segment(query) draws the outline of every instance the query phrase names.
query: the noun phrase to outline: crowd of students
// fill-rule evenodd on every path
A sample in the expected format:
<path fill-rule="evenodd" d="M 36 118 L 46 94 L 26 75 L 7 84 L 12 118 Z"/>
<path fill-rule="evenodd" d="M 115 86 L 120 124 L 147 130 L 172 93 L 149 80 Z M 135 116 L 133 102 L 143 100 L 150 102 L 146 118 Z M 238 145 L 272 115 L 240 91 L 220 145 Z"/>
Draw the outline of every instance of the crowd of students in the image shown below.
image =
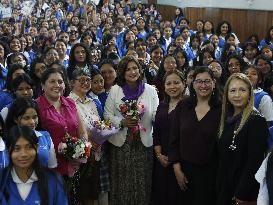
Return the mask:
<path fill-rule="evenodd" d="M 104 205 L 114 205 L 185 204 L 189 205 L 210 204 L 224 205 L 239 204 L 255 204 L 264 205 L 271 204 L 273 199 L 273 187 L 272 180 L 273 172 L 271 148 L 273 136 L 273 79 L 273 25 L 266 33 L 261 42 L 255 32 L 247 39 L 238 39 L 229 22 L 225 21 L 220 22 L 215 29 L 213 22 L 205 20 L 199 20 L 194 24 L 184 16 L 181 8 L 175 9 L 175 18 L 171 21 L 164 19 L 154 5 L 134 4 L 129 0 L 112 2 L 106 1 L 96 3 L 89 1 L 37 1 L 30 15 L 21 14 L 20 1 L 3 1 L 0 8 L 11 8 L 13 15 L 9 18 L 1 18 L 0 31 L 0 204 L 30 204 L 55 205 L 59 204 Z M 87 162 L 82 164 L 68 160 L 58 152 L 58 147 L 67 133 L 91 142 L 93 150 Z M 108 119 L 119 131 L 101 145 L 96 143 L 92 137 L 93 121 Z M 120 106 L 132 100 L 144 105 L 144 111 L 138 119 L 122 114 Z M 75 169 L 71 177 L 71 167 Z"/>

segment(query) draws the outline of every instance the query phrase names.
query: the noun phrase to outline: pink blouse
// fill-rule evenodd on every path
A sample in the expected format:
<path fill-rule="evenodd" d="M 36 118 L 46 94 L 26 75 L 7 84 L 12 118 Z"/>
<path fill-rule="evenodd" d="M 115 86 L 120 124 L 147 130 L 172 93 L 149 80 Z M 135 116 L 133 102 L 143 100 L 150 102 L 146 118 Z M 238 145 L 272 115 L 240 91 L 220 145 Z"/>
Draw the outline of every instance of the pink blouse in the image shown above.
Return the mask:
<path fill-rule="evenodd" d="M 61 96 L 60 100 L 61 102 L 60 113 L 56 110 L 54 106 L 50 104 L 46 98 L 42 95 L 42 96 L 38 97 L 36 101 L 37 101 L 40 113 L 41 123 L 43 128 L 47 130 L 50 134 L 56 151 L 58 165 L 56 169 L 60 174 L 64 175 L 68 175 L 68 162 L 63 156 L 58 154 L 58 146 L 64 136 L 66 132 L 73 136 L 77 136 L 78 121 L 77 116 L 77 111 L 76 106 L 73 100 L 65 97 Z"/>

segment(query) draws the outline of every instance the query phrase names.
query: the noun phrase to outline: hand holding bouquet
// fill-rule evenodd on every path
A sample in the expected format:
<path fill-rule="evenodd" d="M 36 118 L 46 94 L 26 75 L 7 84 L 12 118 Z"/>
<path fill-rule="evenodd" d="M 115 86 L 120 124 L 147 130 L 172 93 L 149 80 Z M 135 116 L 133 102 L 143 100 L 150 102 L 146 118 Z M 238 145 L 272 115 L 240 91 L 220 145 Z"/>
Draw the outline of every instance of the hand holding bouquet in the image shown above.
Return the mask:
<path fill-rule="evenodd" d="M 125 100 L 124 103 L 119 105 L 120 111 L 122 115 L 123 115 L 125 119 L 123 122 L 127 123 L 123 126 L 127 126 L 130 130 L 129 129 L 130 135 L 130 139 L 134 139 L 133 138 L 135 134 L 138 130 L 146 131 L 146 128 L 143 127 L 139 122 L 139 121 L 144 114 L 145 112 L 145 108 L 143 103 L 142 102 L 138 102 L 135 100 Z"/>
<path fill-rule="evenodd" d="M 132 101 L 126 100 L 125 100 L 124 104 L 120 104 L 119 106 L 121 114 L 125 117 L 126 117 L 130 116 L 132 119 L 136 119 L 138 120 L 142 117 L 145 112 L 145 108 L 143 103 L 139 102 L 138 102 L 135 100 L 130 100 Z"/>
<path fill-rule="evenodd" d="M 94 121 L 90 130 L 92 134 L 92 142 L 93 140 L 96 144 L 101 145 L 113 135 L 117 133 L 120 130 L 116 128 L 115 128 L 109 120 L 101 120 L 97 121 Z"/>
<path fill-rule="evenodd" d="M 86 140 L 87 139 L 82 138 L 72 137 L 70 134 L 66 133 L 64 137 L 58 146 L 58 153 L 64 156 L 69 162 L 68 170 L 69 174 L 69 176 L 73 176 L 74 174 L 78 169 L 81 163 L 85 163 L 87 162 L 87 158 L 89 158 L 91 153 L 91 143 Z"/>

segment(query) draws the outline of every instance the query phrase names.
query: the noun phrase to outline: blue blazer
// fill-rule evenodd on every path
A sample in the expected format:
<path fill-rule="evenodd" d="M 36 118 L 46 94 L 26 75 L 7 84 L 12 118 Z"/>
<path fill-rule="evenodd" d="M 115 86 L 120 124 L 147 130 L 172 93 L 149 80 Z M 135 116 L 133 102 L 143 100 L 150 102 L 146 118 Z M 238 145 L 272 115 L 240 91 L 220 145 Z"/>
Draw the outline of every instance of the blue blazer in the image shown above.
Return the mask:
<path fill-rule="evenodd" d="M 1 110 L 6 106 L 14 101 L 14 95 L 13 97 L 12 93 L 5 91 L 0 91 L 0 110 Z"/>

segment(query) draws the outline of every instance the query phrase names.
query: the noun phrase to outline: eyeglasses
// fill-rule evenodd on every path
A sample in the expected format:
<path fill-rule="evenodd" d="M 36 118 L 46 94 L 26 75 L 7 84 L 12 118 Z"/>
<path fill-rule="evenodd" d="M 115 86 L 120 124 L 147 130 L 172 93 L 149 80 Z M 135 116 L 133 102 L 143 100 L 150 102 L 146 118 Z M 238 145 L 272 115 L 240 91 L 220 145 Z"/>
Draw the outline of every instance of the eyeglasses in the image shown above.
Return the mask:
<path fill-rule="evenodd" d="M 76 34 L 78 32 L 76 31 L 71 31 L 68 33 L 72 34 Z"/>
<path fill-rule="evenodd" d="M 194 83 L 200 85 L 204 84 L 208 86 L 211 85 L 212 81 L 211 79 L 201 80 L 202 79 L 197 79 L 193 81 Z"/>
<path fill-rule="evenodd" d="M 89 83 L 87 84 L 91 83 L 91 79 L 89 78 L 81 78 L 77 79 L 74 80 L 80 81 L 79 82 L 80 84 Z"/>

